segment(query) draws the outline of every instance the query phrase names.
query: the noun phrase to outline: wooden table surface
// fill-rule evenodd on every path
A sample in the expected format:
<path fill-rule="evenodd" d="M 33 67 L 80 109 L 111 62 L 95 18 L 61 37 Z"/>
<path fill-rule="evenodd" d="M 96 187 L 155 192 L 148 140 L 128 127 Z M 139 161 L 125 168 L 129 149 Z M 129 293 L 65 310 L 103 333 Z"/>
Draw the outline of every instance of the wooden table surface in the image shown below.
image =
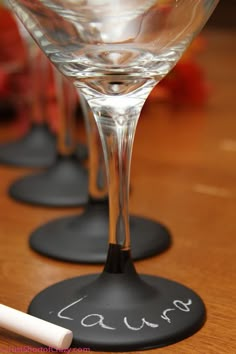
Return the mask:
<path fill-rule="evenodd" d="M 205 33 L 208 43 L 208 48 L 201 56 L 202 66 L 206 71 L 211 87 L 211 93 L 207 107 L 196 109 L 174 109 L 165 104 L 153 103 L 146 106 L 140 119 L 135 140 L 132 168 L 132 191 L 130 205 L 131 212 L 159 220 L 170 228 L 173 238 L 173 246 L 167 252 L 153 258 L 137 262 L 136 267 L 139 272 L 163 276 L 185 284 L 199 293 L 204 300 L 208 313 L 207 322 L 201 330 L 191 337 L 171 346 L 150 351 L 151 353 L 174 354 L 236 354 L 236 281 L 235 277 L 236 223 L 236 58 L 236 33 L 214 31 Z M 82 209 L 47 209 L 40 207 L 33 207 L 15 202 L 7 196 L 7 188 L 15 179 L 28 173 L 29 169 L 12 168 L 0 166 L 0 302 L 25 312 L 32 297 L 44 288 L 56 282 L 74 276 L 102 271 L 102 266 L 68 264 L 43 257 L 30 250 L 28 244 L 29 234 L 38 226 L 54 218 L 79 212 Z M 0 334 L 0 352 L 14 352 L 14 347 L 37 346 L 37 344 L 1 329 Z M 7 135 L 3 136 L 3 129 L 0 137 L 6 140 Z M 4 134 L 8 132 L 5 127 Z"/>

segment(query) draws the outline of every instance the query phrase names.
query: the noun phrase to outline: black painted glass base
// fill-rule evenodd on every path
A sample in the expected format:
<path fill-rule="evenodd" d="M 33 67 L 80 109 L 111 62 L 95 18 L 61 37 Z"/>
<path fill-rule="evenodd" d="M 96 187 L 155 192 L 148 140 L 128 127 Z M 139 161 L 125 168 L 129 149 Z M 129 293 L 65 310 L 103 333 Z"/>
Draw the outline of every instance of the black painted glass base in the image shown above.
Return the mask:
<path fill-rule="evenodd" d="M 73 347 L 81 348 L 85 347 L 97 351 L 127 351 L 142 350 L 161 347 L 177 342 L 192 335 L 202 327 L 206 318 L 206 310 L 201 298 L 192 290 L 180 284 L 170 280 L 158 277 L 146 275 L 139 276 L 135 271 L 131 263 L 129 265 L 124 258 L 124 268 L 118 269 L 105 268 L 102 274 L 82 276 L 66 280 L 51 286 L 40 293 L 34 298 L 29 307 L 29 313 L 35 316 L 67 328 L 73 331 Z M 112 255 L 112 259 L 116 258 Z"/>
<path fill-rule="evenodd" d="M 88 174 L 86 169 L 81 164 L 77 157 L 72 156 L 66 157 L 59 156 L 54 164 L 45 171 L 23 177 L 12 184 L 9 189 L 9 195 L 14 199 L 21 202 L 37 205 L 52 207 L 70 207 L 83 205 L 87 203 L 88 199 Z"/>
<path fill-rule="evenodd" d="M 33 124 L 31 128 L 28 133 L 18 140 L 13 142 L 1 144 L 0 147 L 0 163 L 20 167 L 39 167 L 37 168 L 46 167 L 52 165 L 56 158 L 56 139 L 54 135 L 48 129 L 47 125 L 41 124 Z"/>
<path fill-rule="evenodd" d="M 83 213 L 79 215 L 60 218 L 52 221 L 40 227 L 34 231 L 30 238 L 30 245 L 33 250 L 49 257 L 65 261 L 83 263 L 104 263 L 106 259 L 108 244 L 108 231 L 109 227 L 108 206 L 108 202 L 88 204 Z M 136 260 L 154 256 L 164 251 L 170 247 L 171 241 L 170 232 L 166 227 L 155 221 L 145 218 L 130 215 L 130 224 L 132 248 L 132 258 Z"/>

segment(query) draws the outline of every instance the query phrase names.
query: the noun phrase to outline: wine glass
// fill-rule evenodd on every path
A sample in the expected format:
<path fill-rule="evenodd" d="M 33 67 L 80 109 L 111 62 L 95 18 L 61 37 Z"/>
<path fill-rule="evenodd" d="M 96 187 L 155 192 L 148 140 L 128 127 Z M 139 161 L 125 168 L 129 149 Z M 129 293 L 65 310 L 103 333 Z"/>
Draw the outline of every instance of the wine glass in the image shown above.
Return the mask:
<path fill-rule="evenodd" d="M 18 179 L 10 185 L 9 193 L 12 198 L 18 201 L 37 205 L 53 207 L 70 207 L 83 205 L 87 203 L 88 197 L 88 176 L 87 171 L 79 159 L 77 153 L 77 145 L 75 133 L 75 112 L 78 98 L 73 85 L 56 70 L 54 72 L 56 92 L 56 98 L 58 106 L 58 112 L 57 155 L 54 162 L 50 167 L 45 170 L 22 177 Z"/>
<path fill-rule="evenodd" d="M 84 263 L 105 263 L 107 252 L 107 244 L 109 225 L 109 219 L 106 176 L 100 137 L 98 131 L 92 112 L 82 94 L 79 93 L 81 109 L 82 109 L 86 128 L 89 153 L 88 167 L 89 181 L 88 202 L 83 211 L 76 215 L 69 216 L 58 218 L 40 226 L 31 234 L 29 243 L 33 250 L 46 256 L 65 261 Z M 141 259 L 159 254 L 167 249 L 171 243 L 170 231 L 162 224 L 154 220 L 134 215 L 130 215 L 130 231 L 132 243 L 132 257 L 134 260 Z"/>
<path fill-rule="evenodd" d="M 14 9 L 45 53 L 64 75 L 71 79 L 85 97 L 93 112 L 101 137 L 106 165 L 109 195 L 109 246 L 107 260 L 102 274 L 87 275 L 66 280 L 44 290 L 34 298 L 29 307 L 30 313 L 73 330 L 73 346 L 88 347 L 93 350 L 114 351 L 138 350 L 164 346 L 186 338 L 201 328 L 206 318 L 206 311 L 203 301 L 194 291 L 183 285 L 168 279 L 146 275 L 138 275 L 131 260 L 128 210 L 129 176 L 131 156 L 135 130 L 142 106 L 151 90 L 173 67 L 192 40 L 204 25 L 218 3 L 218 0 L 121 0 L 114 1 L 102 0 L 16 0 L 10 0 Z"/>

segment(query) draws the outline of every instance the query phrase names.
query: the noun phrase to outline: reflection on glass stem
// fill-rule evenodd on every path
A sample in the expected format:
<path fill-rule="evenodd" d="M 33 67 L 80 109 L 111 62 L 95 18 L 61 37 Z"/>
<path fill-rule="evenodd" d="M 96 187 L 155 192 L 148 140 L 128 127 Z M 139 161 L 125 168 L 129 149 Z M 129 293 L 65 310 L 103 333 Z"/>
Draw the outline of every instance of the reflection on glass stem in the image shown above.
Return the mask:
<path fill-rule="evenodd" d="M 28 49 L 28 68 L 30 84 L 29 90 L 28 90 L 26 106 L 27 106 L 27 115 L 29 118 L 31 124 L 47 124 L 47 91 L 46 89 L 48 85 L 49 79 L 49 62 L 45 55 L 40 52 L 36 46 L 32 50 L 32 44 L 26 42 Z"/>
<path fill-rule="evenodd" d="M 58 108 L 59 117 L 58 132 L 58 145 L 57 149 L 60 156 L 70 156 L 74 154 L 76 149 L 75 126 L 75 121 L 76 95 L 75 90 L 72 84 L 65 78 L 55 69 L 54 72 L 54 76 L 56 85 Z"/>
<path fill-rule="evenodd" d="M 89 153 L 89 199 L 90 203 L 102 203 L 107 202 L 108 197 L 106 174 L 101 142 L 98 131 L 96 123 L 92 112 L 88 105 L 86 100 L 79 90 L 78 91 L 80 102 L 81 108 L 83 112 L 87 136 L 88 147 Z"/>

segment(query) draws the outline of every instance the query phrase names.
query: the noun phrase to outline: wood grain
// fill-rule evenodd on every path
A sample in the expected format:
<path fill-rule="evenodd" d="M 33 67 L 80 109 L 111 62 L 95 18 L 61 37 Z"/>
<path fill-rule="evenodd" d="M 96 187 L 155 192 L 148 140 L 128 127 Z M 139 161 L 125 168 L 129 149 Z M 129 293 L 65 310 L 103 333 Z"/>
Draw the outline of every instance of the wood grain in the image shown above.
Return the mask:
<path fill-rule="evenodd" d="M 236 352 L 236 305 L 235 257 L 236 242 L 236 151 L 232 148 L 236 140 L 236 72 L 235 68 L 236 58 L 235 32 L 214 31 L 204 33 L 208 43 L 207 51 L 201 57 L 202 66 L 206 71 L 211 87 L 211 93 L 208 105 L 202 109 L 181 108 L 177 110 L 165 104 L 153 103 L 145 106 L 138 125 L 134 149 L 132 168 L 132 190 L 130 208 L 133 213 L 153 218 L 162 221 L 171 229 L 173 237 L 173 247 L 162 255 L 135 263 L 138 271 L 165 277 L 178 281 L 196 290 L 204 300 L 208 311 L 208 319 L 204 327 L 192 337 L 171 346 L 148 352 L 166 354 L 232 354 Z M 11 182 L 29 172 L 28 170 L 0 166 L 0 302 L 25 312 L 30 301 L 39 291 L 56 282 L 73 276 L 102 271 L 102 266 L 68 264 L 43 257 L 30 250 L 28 246 L 29 234 L 38 226 L 54 218 L 79 212 L 81 209 L 47 209 L 16 203 L 7 196 L 7 189 Z M 14 347 L 32 346 L 37 347 L 36 343 L 28 341 L 1 329 L 0 334 L 0 353 Z M 14 135 L 8 128 L 2 128 L 0 135 L 2 141 Z"/>

